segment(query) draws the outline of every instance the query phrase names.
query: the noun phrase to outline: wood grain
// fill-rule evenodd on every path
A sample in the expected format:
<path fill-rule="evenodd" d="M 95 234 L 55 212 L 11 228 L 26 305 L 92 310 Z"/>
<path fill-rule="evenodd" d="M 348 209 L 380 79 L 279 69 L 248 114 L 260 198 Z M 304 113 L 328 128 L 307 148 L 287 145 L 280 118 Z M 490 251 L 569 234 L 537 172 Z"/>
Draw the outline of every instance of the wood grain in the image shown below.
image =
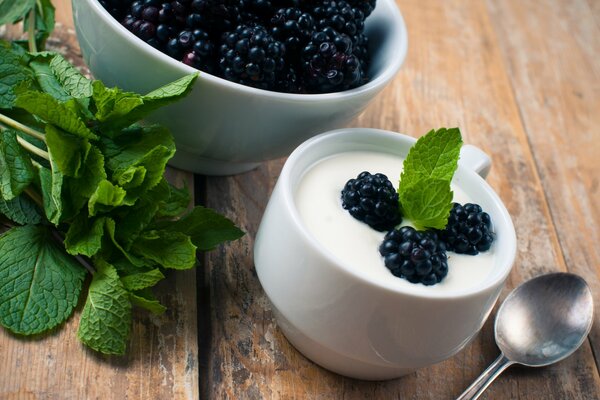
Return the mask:
<path fill-rule="evenodd" d="M 505 38 L 500 43 L 527 135 L 531 144 L 535 161 L 568 270 L 582 275 L 592 287 L 595 294 L 600 294 L 600 232 L 597 225 L 600 220 L 600 157 L 600 119 L 598 115 L 600 108 L 600 66 L 596 60 L 600 50 L 600 28 L 592 18 L 580 18 L 591 13 L 587 1 L 551 2 L 541 10 L 529 2 L 511 1 L 500 2 L 488 1 L 498 35 Z M 600 322 L 597 317 L 590 338 L 596 354 L 600 354 Z M 532 29 L 513 29 L 522 24 L 546 27 L 543 31 Z M 595 308 L 600 310 L 600 296 L 595 295 Z M 537 50 L 533 53 L 523 47 L 522 42 Z"/>
<path fill-rule="evenodd" d="M 127 356 L 123 357 L 108 357 L 100 355 L 84 347 L 76 337 L 79 317 L 83 303 L 79 305 L 75 313 L 67 322 L 50 333 L 34 339 L 17 337 L 0 328 L 0 399 L 40 399 L 198 399 L 198 361 L 196 271 L 178 271 L 168 275 L 166 280 L 157 286 L 156 295 L 169 310 L 163 315 L 155 316 L 145 311 L 134 311 L 133 326 Z M 53 0 L 57 10 L 57 24 L 56 31 L 48 42 L 48 48 L 61 53 L 81 68 L 84 73 L 88 72 L 83 65 L 72 26 L 70 0 Z M 192 191 L 194 183 L 192 174 L 170 168 L 166 174 L 170 181 L 180 187 L 185 183 Z M 20 28 L 2 34 L 20 34 Z"/>
<path fill-rule="evenodd" d="M 505 51 L 507 38 L 500 31 L 500 24 L 508 24 L 516 39 L 513 43 L 524 57 L 542 57 L 539 63 L 550 62 L 546 55 L 536 53 L 538 44 L 527 42 L 527 32 L 535 30 L 541 38 L 550 27 L 540 19 L 536 25 L 523 22 L 534 11 L 515 8 L 517 1 L 503 7 L 500 15 L 490 2 L 454 0 L 441 2 L 433 0 L 399 0 L 399 5 L 408 24 L 410 46 L 406 63 L 397 77 L 354 124 L 404 132 L 416 136 L 438 126 L 460 126 L 466 142 L 477 145 L 492 155 L 494 166 L 489 180 L 509 209 L 517 230 L 519 250 L 507 290 L 530 277 L 547 272 L 567 269 L 571 264 L 561 248 L 563 238 L 557 234 L 557 224 L 542 182 L 553 177 L 538 169 L 540 149 L 531 145 L 531 131 L 524 125 L 522 98 L 514 94 L 514 73 L 507 71 L 511 56 Z M 498 351 L 493 342 L 493 325 L 491 319 L 474 342 L 452 359 L 394 381 L 371 383 L 346 379 L 317 367 L 294 350 L 281 334 L 257 279 L 252 260 L 253 236 L 283 161 L 278 159 L 250 173 L 230 178 L 211 178 L 207 180 L 208 205 L 228 214 L 249 233 L 243 240 L 208 256 L 206 275 L 211 314 L 211 341 L 201 349 L 207 358 L 201 370 L 203 395 L 218 399 L 320 399 L 341 398 L 348 399 L 381 398 L 446 399 L 455 398 L 496 356 Z M 600 394 L 600 382 L 590 345 L 586 343 L 574 356 L 554 366 L 534 371 L 518 368 L 511 369 L 489 389 L 484 398 L 493 399 L 568 399 L 596 399 Z M 598 124 L 598 115 L 586 107 L 560 114 L 534 109 L 529 111 L 550 125 L 559 118 L 584 118 L 574 112 L 579 111 Z M 599 67 L 590 50 L 585 61 Z M 535 2 L 540 9 L 559 2 Z M 554 190 L 571 183 L 566 176 Z M 591 215 L 589 223 L 598 225 L 599 219 Z M 594 38 L 585 36 L 581 45 Z M 575 73 L 578 69 L 566 69 L 565 73 Z M 588 94 L 599 100 L 597 92 Z M 600 295 L 594 285 L 594 297 Z"/>

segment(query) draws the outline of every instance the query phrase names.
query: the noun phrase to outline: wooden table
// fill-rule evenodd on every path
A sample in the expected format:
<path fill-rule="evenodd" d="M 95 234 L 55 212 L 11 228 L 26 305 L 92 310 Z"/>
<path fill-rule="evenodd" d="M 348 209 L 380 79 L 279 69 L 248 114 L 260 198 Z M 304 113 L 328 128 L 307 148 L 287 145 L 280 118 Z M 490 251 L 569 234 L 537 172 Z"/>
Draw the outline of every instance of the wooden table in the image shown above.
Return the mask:
<path fill-rule="evenodd" d="M 466 142 L 479 146 L 493 157 L 494 167 L 488 179 L 508 207 L 518 234 L 518 256 L 502 298 L 516 285 L 533 276 L 552 271 L 569 271 L 583 275 L 593 289 L 596 309 L 600 309 L 600 6 L 598 0 L 397 0 L 409 28 L 409 51 L 405 65 L 392 83 L 352 125 L 388 129 L 418 136 L 435 127 L 460 126 Z M 473 342 L 452 359 L 389 382 L 364 382 L 343 378 L 317 367 L 293 349 L 280 332 L 253 267 L 252 246 L 259 221 L 284 160 L 274 160 L 249 173 L 231 177 L 195 177 L 196 200 L 230 216 L 248 235 L 203 257 L 199 270 L 172 274 L 161 288 L 161 299 L 170 309 L 163 317 L 136 313 L 128 357 L 103 357 L 83 347 L 76 339 L 77 316 L 70 319 L 62 329 L 40 338 L 20 340 L 0 329 L 0 399 L 332 399 L 453 399 L 499 354 L 493 339 L 493 315 Z M 489 399 L 600 399 L 599 359 L 600 349 L 600 316 L 584 346 L 568 359 L 540 370 L 513 367 L 491 386 L 483 397 Z M 49 45 L 81 64 L 72 29 L 69 0 L 55 0 L 60 25 Z M 173 179 L 193 181 L 191 174 L 170 170 Z"/>

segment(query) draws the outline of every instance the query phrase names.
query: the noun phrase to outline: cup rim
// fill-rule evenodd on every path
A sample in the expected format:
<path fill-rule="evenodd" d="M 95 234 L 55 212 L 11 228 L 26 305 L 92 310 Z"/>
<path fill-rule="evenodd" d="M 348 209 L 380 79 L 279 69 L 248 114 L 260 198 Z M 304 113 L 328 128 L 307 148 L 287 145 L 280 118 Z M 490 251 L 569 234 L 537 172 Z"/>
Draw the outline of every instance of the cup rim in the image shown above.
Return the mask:
<path fill-rule="evenodd" d="M 293 180 L 291 176 L 297 163 L 314 147 L 318 147 L 323 141 L 347 139 L 349 134 L 360 135 L 377 136 L 398 141 L 406 141 L 415 142 L 416 138 L 396 132 L 370 128 L 344 128 L 326 132 L 307 140 L 294 150 L 285 163 L 278 180 L 277 185 L 281 185 L 281 192 L 285 208 L 290 215 L 293 222 L 304 240 L 330 264 L 364 284 L 368 284 L 380 290 L 387 291 L 394 294 L 400 294 L 422 299 L 437 300 L 464 298 L 474 296 L 492 289 L 503 283 L 512 269 L 516 255 L 516 234 L 511 218 L 502 201 L 488 183 L 474 171 L 459 164 L 457 171 L 462 175 L 469 175 L 471 179 L 475 179 L 491 199 L 501 218 L 493 222 L 497 225 L 503 225 L 506 229 L 506 245 L 502 248 L 502 252 L 506 253 L 506 262 L 501 265 L 502 271 L 483 281 L 481 285 L 470 286 L 464 289 L 450 290 L 439 292 L 433 291 L 425 292 L 418 290 L 412 290 L 390 284 L 385 284 L 365 274 L 359 274 L 352 268 L 345 266 L 343 262 L 322 245 L 309 231 L 302 219 L 295 205 Z"/>
<path fill-rule="evenodd" d="M 88 2 L 99 16 L 113 28 L 116 33 L 128 42 L 142 50 L 149 55 L 159 60 L 182 75 L 200 72 L 200 78 L 212 83 L 220 85 L 232 90 L 236 90 L 254 96 L 258 96 L 290 101 L 307 102 L 330 100 L 339 100 L 349 98 L 376 91 L 385 86 L 396 74 L 405 60 L 408 47 L 408 42 L 406 24 L 398 7 L 394 0 L 378 0 L 389 8 L 389 12 L 396 21 L 397 29 L 394 34 L 399 45 L 397 49 L 397 56 L 392 58 L 392 62 L 387 64 L 377 76 L 365 84 L 353 89 L 340 92 L 317 94 L 299 94 L 278 92 L 256 88 L 229 81 L 225 79 L 194 68 L 174 59 L 149 45 L 137 37 L 123 26 L 96 0 L 83 0 Z"/>

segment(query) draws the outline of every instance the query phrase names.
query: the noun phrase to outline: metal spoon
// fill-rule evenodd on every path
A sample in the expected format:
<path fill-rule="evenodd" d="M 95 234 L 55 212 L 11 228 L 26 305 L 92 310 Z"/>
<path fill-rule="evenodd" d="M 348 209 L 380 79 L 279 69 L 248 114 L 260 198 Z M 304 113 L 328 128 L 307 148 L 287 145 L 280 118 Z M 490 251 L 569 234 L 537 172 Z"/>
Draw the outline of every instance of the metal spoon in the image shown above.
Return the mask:
<path fill-rule="evenodd" d="M 593 301 L 590 289 L 581 277 L 568 273 L 551 273 L 534 278 L 522 284 L 510 293 L 498 311 L 495 322 L 495 340 L 501 351 L 500 355 L 457 400 L 477 399 L 496 377 L 509 366 L 516 363 L 532 367 L 541 367 L 560 361 L 573 353 L 583 343 L 591 328 L 593 317 Z"/>

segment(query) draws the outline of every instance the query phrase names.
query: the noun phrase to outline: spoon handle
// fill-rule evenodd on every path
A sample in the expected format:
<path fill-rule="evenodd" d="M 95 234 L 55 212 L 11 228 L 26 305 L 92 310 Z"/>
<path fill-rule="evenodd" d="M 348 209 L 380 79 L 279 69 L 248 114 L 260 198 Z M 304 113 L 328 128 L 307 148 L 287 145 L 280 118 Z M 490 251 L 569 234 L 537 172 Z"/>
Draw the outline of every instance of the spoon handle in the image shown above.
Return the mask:
<path fill-rule="evenodd" d="M 456 400 L 473 400 L 477 399 L 499 374 L 503 372 L 506 368 L 514 363 L 508 359 L 501 353 L 499 357 L 463 392 Z"/>

